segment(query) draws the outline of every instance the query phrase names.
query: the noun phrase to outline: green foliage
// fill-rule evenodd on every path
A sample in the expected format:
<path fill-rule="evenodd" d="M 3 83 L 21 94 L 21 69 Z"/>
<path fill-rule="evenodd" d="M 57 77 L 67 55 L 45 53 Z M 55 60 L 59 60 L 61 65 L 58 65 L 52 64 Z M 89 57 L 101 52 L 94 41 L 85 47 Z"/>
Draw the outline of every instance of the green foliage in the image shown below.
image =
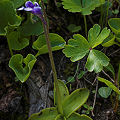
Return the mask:
<path fill-rule="evenodd" d="M 46 44 L 45 35 L 40 35 L 36 41 L 34 42 L 32 47 L 37 50 L 38 50 L 38 52 L 36 56 L 43 54 L 48 53 L 48 49 Z M 51 43 L 52 51 L 54 51 L 59 50 L 63 48 L 65 44 L 65 42 L 63 38 L 57 34 L 53 33 L 50 33 L 49 36 Z"/>
<path fill-rule="evenodd" d="M 104 83 L 110 88 L 116 92 L 118 94 L 120 94 L 120 92 L 118 88 L 111 82 L 103 78 L 99 77 L 98 78 L 99 81 Z"/>
<path fill-rule="evenodd" d="M 107 66 L 109 63 L 109 59 L 105 54 L 100 51 L 96 50 L 92 49 L 94 50 L 91 50 L 87 59 L 86 67 L 88 70 L 88 71 L 92 72 L 93 70 L 97 73 L 101 71 L 103 68 L 103 66 Z"/>
<path fill-rule="evenodd" d="M 32 114 L 30 118 L 27 120 L 55 120 L 55 118 L 60 114 L 56 111 L 58 110 L 54 107 L 50 108 L 43 109 L 40 113 L 38 113 Z"/>
<path fill-rule="evenodd" d="M 26 0 L 9 0 L 12 1 L 14 4 L 14 8 L 17 8 L 24 4 Z"/>
<path fill-rule="evenodd" d="M 106 69 L 112 73 L 114 80 L 115 78 L 115 71 L 112 65 L 111 66 L 110 62 L 108 66 L 105 66 Z"/>
<path fill-rule="evenodd" d="M 65 50 L 64 48 L 63 52 L 66 56 L 67 57 L 71 57 L 71 61 L 74 62 L 79 60 L 83 58 L 89 51 L 89 44 L 85 38 L 81 35 L 80 34 L 77 34 L 73 35 L 73 37 L 75 39 L 69 39 L 68 44 L 69 45 L 65 45 Z"/>
<path fill-rule="evenodd" d="M 41 20 L 35 17 L 32 16 L 34 15 L 28 15 L 28 17 L 26 18 L 28 18 L 26 22 L 25 22 L 18 28 L 21 34 L 25 36 L 36 35 L 41 35 L 39 34 L 43 33 L 43 28 Z"/>
<path fill-rule="evenodd" d="M 62 2 L 64 9 L 66 9 L 70 12 L 80 12 L 84 15 L 88 15 L 92 13 L 92 10 L 96 9 L 95 8 L 100 6 L 100 5 L 105 3 L 105 0 L 61 0 L 64 2 Z"/>
<path fill-rule="evenodd" d="M 20 50 L 24 48 L 29 45 L 29 39 L 22 36 L 21 36 L 19 31 L 15 31 L 11 32 L 7 34 L 7 38 L 10 42 L 10 45 L 13 50 Z"/>
<path fill-rule="evenodd" d="M 20 17 L 16 15 L 16 10 L 15 12 L 14 7 L 13 2 L 12 2 L 9 0 L 0 0 L 0 35 L 6 35 L 5 27 L 9 25 L 14 26 L 16 26 L 20 25 L 21 21 Z"/>
<path fill-rule="evenodd" d="M 102 87 L 100 88 L 99 88 L 98 92 L 101 97 L 106 98 L 107 98 L 111 95 L 112 89 L 108 87 Z"/>
<path fill-rule="evenodd" d="M 69 95 L 64 101 L 62 105 L 63 109 L 63 113 L 66 118 L 67 118 L 74 112 L 80 108 L 86 101 L 88 99 L 89 93 L 88 89 L 78 89 L 76 90 Z"/>
<path fill-rule="evenodd" d="M 86 104 L 85 104 L 82 106 L 88 110 L 82 110 L 82 114 L 83 113 L 89 114 L 93 109 L 93 107 Z"/>
<path fill-rule="evenodd" d="M 39 113 L 36 113 L 32 115 L 31 116 L 28 120 L 78 120 L 76 119 L 81 120 L 92 120 L 91 118 L 85 115 L 80 115 L 77 113 L 74 112 L 81 107 L 86 101 L 89 95 L 89 93 L 88 89 L 84 88 L 85 89 L 78 89 L 73 92 L 69 95 L 69 94 L 68 90 L 66 86 L 62 81 L 58 80 L 58 86 L 54 86 L 57 87 L 59 87 L 61 95 L 62 100 L 61 105 L 63 110 L 63 114 L 61 114 L 57 112 L 58 108 L 58 106 L 57 106 L 53 108 L 48 108 L 43 110 Z M 56 92 L 55 94 L 56 98 L 55 96 L 54 98 L 56 99 L 57 95 L 56 97 Z M 66 94 L 65 96 L 63 95 Z"/>
<path fill-rule="evenodd" d="M 81 30 L 81 26 L 77 26 L 74 24 L 70 24 L 67 28 L 70 32 L 74 33 L 80 31 Z"/>
<path fill-rule="evenodd" d="M 15 54 L 17 55 L 12 56 L 9 62 L 9 66 L 15 73 L 17 77 L 21 82 L 25 82 L 27 80 L 30 75 L 32 69 L 36 61 L 36 59 L 32 54 L 28 54 L 26 58 L 22 58 L 24 57 L 20 54 Z"/>
<path fill-rule="evenodd" d="M 86 115 L 81 115 L 77 113 L 73 113 L 67 120 L 93 120 L 91 118 Z"/>
<path fill-rule="evenodd" d="M 68 88 L 66 86 L 63 81 L 59 80 L 58 81 L 58 86 L 60 91 L 61 97 L 61 102 L 62 104 L 64 100 L 69 94 Z M 54 92 L 54 101 L 57 105 L 57 97 L 55 89 Z"/>
<path fill-rule="evenodd" d="M 108 65 L 110 60 L 109 59 L 105 54 L 97 50 L 91 49 L 94 48 L 103 42 L 105 38 L 107 38 L 109 36 L 110 30 L 109 30 L 106 28 L 104 28 L 100 33 L 100 26 L 96 24 L 89 30 L 88 37 L 88 41 L 82 36 L 79 34 L 77 34 L 73 35 L 73 38 L 75 39 L 71 39 L 68 41 L 68 45 L 65 45 L 65 50 L 64 48 L 63 52 L 66 56 L 67 57 L 71 57 L 71 61 L 73 62 L 77 61 L 81 59 L 87 54 L 89 54 L 88 57 L 86 65 L 86 67 L 91 73 L 93 70 L 97 73 L 100 72 L 103 68 L 103 66 L 107 66 Z"/>
<path fill-rule="evenodd" d="M 115 40 L 114 42 L 115 38 L 115 34 L 114 36 L 111 32 L 108 37 L 102 42 L 102 46 L 105 47 L 109 47 L 115 44 Z"/>
<path fill-rule="evenodd" d="M 113 18 L 109 19 L 108 23 L 111 29 L 115 34 L 119 34 L 120 32 L 120 18 Z"/>
<path fill-rule="evenodd" d="M 88 39 L 90 47 L 90 48 L 94 48 L 103 42 L 103 40 L 107 38 L 109 36 L 110 30 L 106 28 L 105 28 L 100 32 L 101 29 L 99 25 L 97 24 L 96 23 L 93 27 L 93 28 L 90 29 L 88 33 Z"/>

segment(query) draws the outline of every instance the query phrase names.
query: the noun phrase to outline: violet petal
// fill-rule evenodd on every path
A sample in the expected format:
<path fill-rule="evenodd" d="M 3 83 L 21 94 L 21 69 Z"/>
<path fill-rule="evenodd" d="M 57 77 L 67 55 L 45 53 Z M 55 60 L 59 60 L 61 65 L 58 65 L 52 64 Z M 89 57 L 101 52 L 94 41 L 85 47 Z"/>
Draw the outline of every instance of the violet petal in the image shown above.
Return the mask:
<path fill-rule="evenodd" d="M 36 7 L 40 7 L 38 3 L 36 2 L 34 2 L 34 6 Z"/>
<path fill-rule="evenodd" d="M 25 6 L 30 8 L 34 8 L 34 4 L 30 1 L 27 1 L 25 4 Z"/>
<path fill-rule="evenodd" d="M 40 15 L 38 14 L 42 15 L 41 8 L 42 7 L 34 7 L 33 11 L 32 12 L 36 15 Z"/>

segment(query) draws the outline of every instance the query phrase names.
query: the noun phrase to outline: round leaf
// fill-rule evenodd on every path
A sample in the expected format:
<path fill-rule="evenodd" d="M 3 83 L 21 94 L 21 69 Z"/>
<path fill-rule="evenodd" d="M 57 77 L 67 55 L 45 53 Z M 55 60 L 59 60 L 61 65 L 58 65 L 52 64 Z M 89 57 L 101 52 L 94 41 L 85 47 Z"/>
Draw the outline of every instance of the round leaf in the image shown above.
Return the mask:
<path fill-rule="evenodd" d="M 97 79 L 101 82 L 105 83 L 105 84 L 117 93 L 120 94 L 120 92 L 118 88 L 111 82 L 103 78 L 99 77 Z"/>
<path fill-rule="evenodd" d="M 40 35 L 36 41 L 34 42 L 32 47 L 37 50 L 38 50 L 37 56 L 43 54 L 48 53 L 48 49 L 46 43 L 45 35 Z M 53 33 L 50 33 L 49 36 L 51 44 L 52 50 L 53 51 L 59 50 L 63 48 L 65 44 L 65 42 L 63 38 L 57 34 Z"/>
<path fill-rule="evenodd" d="M 112 89 L 108 87 L 101 87 L 101 89 L 100 87 L 98 91 L 100 95 L 100 96 L 104 98 L 108 98 L 112 91 Z"/>

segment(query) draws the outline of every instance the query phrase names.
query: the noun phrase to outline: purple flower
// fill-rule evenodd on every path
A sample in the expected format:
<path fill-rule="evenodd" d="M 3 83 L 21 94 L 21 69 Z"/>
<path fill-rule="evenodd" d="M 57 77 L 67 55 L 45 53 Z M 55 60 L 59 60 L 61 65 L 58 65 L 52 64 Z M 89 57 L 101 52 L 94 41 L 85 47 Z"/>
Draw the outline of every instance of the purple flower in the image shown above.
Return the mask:
<path fill-rule="evenodd" d="M 17 10 L 24 10 L 30 12 L 35 15 L 39 17 L 42 21 L 45 25 L 46 23 L 44 19 L 43 16 L 41 9 L 41 8 L 37 2 L 34 2 L 34 5 L 31 1 L 27 1 L 25 4 L 25 7 L 23 6 Z"/>

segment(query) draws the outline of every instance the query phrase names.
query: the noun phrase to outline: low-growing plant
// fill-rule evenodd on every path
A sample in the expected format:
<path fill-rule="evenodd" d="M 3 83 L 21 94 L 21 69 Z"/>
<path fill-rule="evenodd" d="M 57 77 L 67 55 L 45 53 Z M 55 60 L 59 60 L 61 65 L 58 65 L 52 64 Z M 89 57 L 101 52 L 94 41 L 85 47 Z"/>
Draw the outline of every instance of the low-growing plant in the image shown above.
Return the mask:
<path fill-rule="evenodd" d="M 32 114 L 27 120 L 93 120 L 88 116 L 83 114 L 79 115 L 76 111 L 82 106 L 87 110 L 83 113 L 89 114 L 95 107 L 85 104 L 89 96 L 89 90 L 86 88 L 82 88 L 74 90 L 70 95 L 69 91 L 66 85 L 68 83 L 76 82 L 75 81 L 76 76 L 78 80 L 82 78 L 86 72 L 86 71 L 93 72 L 93 71 L 98 74 L 97 80 L 106 84 L 108 87 L 100 87 L 98 91 L 100 96 L 104 98 L 108 98 L 111 94 L 113 90 L 117 94 L 116 99 L 115 108 L 114 106 L 114 111 L 116 111 L 118 106 L 118 100 L 120 92 L 119 88 L 120 76 L 120 63 L 117 77 L 116 79 L 115 74 L 113 67 L 110 63 L 110 58 L 102 51 L 97 48 L 100 46 L 109 47 L 115 44 L 120 46 L 120 18 L 112 18 L 108 20 L 108 24 L 112 31 L 112 33 L 107 27 L 103 28 L 103 22 L 102 25 L 94 24 L 92 28 L 88 32 L 87 29 L 86 15 L 90 15 L 94 9 L 103 5 L 107 5 L 106 11 L 106 22 L 108 17 L 108 11 L 110 6 L 109 1 L 101 0 L 62 0 L 62 4 L 64 9 L 66 9 L 70 12 L 81 12 L 84 18 L 86 38 L 80 34 L 74 34 L 73 38 L 69 39 L 67 44 L 61 36 L 55 33 L 49 33 L 49 28 L 48 21 L 49 21 L 46 15 L 44 3 L 47 3 L 47 0 L 43 1 L 43 0 L 39 1 L 40 5 L 34 0 L 25 2 L 24 0 L 20 0 L 16 2 L 15 0 L 0 0 L 0 24 L 0 35 L 6 37 L 11 55 L 11 58 L 9 62 L 9 66 L 14 72 L 17 78 L 23 83 L 28 79 L 35 64 L 39 55 L 49 53 L 49 56 L 53 73 L 54 85 L 54 107 L 48 108 L 42 110 L 38 113 Z M 79 71 L 79 74 L 77 73 L 79 68 L 78 67 L 74 75 L 68 77 L 66 84 L 64 82 L 58 79 L 53 57 L 52 52 L 58 50 L 60 50 L 63 49 L 62 51 L 65 55 L 67 57 L 73 62 L 78 61 L 86 57 L 85 71 Z M 30 39 L 34 34 L 36 38 L 32 44 L 32 48 L 38 52 L 34 55 L 30 53 L 25 57 L 20 54 L 14 54 L 14 51 L 18 51 L 23 49 L 29 45 Z M 112 82 L 98 75 L 104 68 L 111 72 L 113 77 Z M 70 24 L 67 29 L 72 33 L 75 33 L 81 30 L 81 26 L 77 26 L 74 24 Z M 26 20 L 23 16 L 20 11 L 26 11 Z M 25 3 L 25 7 L 21 6 Z"/>

